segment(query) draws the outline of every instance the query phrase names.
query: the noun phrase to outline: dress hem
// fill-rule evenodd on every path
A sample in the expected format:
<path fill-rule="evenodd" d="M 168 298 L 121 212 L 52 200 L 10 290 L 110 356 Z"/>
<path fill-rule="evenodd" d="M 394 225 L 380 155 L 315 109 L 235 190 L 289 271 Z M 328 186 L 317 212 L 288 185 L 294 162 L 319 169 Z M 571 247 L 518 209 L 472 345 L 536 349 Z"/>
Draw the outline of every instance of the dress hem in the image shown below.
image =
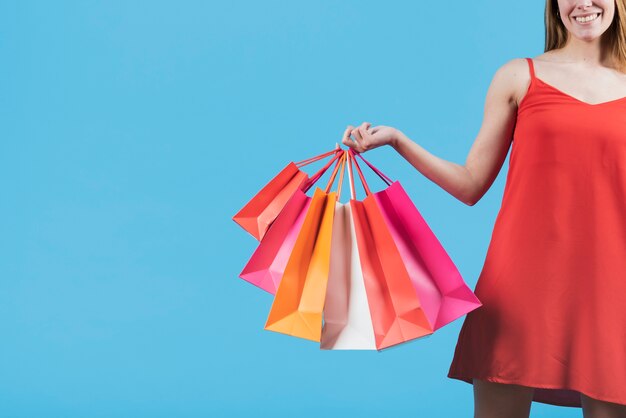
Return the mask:
<path fill-rule="evenodd" d="M 601 395 L 592 394 L 591 392 L 573 387 L 566 387 L 557 385 L 545 384 L 540 384 L 530 383 L 527 381 L 519 379 L 508 379 L 490 375 L 481 376 L 477 375 L 472 376 L 452 373 L 447 374 L 448 378 L 460 380 L 473 385 L 473 378 L 497 383 L 512 384 L 540 389 L 569 390 L 578 392 L 594 399 L 626 406 L 626 400 L 619 400 L 612 398 L 608 398 Z M 580 401 L 574 404 L 555 401 L 551 402 L 546 400 L 537 400 L 533 398 L 531 402 L 535 402 L 559 406 L 574 407 L 582 408 Z"/>

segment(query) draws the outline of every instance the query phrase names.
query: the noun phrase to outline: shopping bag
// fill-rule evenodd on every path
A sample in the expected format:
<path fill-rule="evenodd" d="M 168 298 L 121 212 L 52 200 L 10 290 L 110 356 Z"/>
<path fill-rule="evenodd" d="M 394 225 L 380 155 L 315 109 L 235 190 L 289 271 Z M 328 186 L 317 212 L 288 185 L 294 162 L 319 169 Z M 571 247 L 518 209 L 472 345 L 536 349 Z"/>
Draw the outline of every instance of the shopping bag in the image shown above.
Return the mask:
<path fill-rule="evenodd" d="M 274 295 L 279 284 L 290 255 L 310 204 L 311 200 L 302 190 L 296 191 L 272 224 L 240 274 L 239 277 Z"/>
<path fill-rule="evenodd" d="M 364 162 L 389 186 L 383 190 L 372 194 L 390 232 L 421 302 L 422 307 L 434 331 L 483 305 L 464 281 L 459 271 L 398 180 L 394 182 L 360 155 L 356 154 Z"/>
<path fill-rule="evenodd" d="M 284 272 L 289 257 L 295 245 L 295 241 L 303 223 L 306 212 L 312 199 L 305 194 L 325 172 L 329 167 L 328 163 L 314 175 L 304 189 L 298 189 L 285 205 L 283 209 L 269 228 L 239 276 L 241 278 L 274 295 Z"/>
<path fill-rule="evenodd" d="M 336 192 L 328 192 L 334 180 L 339 166 L 337 165 L 325 190 L 317 188 L 314 193 L 292 251 L 279 284 L 264 329 L 319 342 L 321 338 L 322 316 L 330 266 L 330 252 L 333 223 L 337 196 Z M 342 161 L 346 155 L 342 152 Z"/>
<path fill-rule="evenodd" d="M 373 326 L 367 298 L 363 273 L 361 267 L 355 231 L 350 204 L 336 204 L 331 245 L 330 268 L 325 303 L 323 311 L 323 324 L 320 348 L 326 350 L 357 349 L 376 350 L 376 344 Z M 353 190 L 351 178 L 351 189 Z"/>
<path fill-rule="evenodd" d="M 312 183 L 320 173 L 319 172 L 310 179 L 306 173 L 300 170 L 301 167 L 329 156 L 334 156 L 326 167 L 336 160 L 342 150 L 337 149 L 296 163 L 291 162 L 272 179 L 241 209 L 234 215 L 233 220 L 258 240 L 261 240 L 286 203 L 298 189 L 308 189 Z"/>
<path fill-rule="evenodd" d="M 372 194 L 350 148 L 347 159 L 353 163 L 361 179 L 366 195 L 362 202 L 351 198 L 350 203 L 356 233 L 357 243 L 375 337 L 376 347 L 379 350 L 418 338 L 430 335 L 434 332 L 422 306 L 420 299 L 412 284 L 409 274 L 380 208 L 375 198 Z M 353 168 L 350 162 L 347 167 Z"/>

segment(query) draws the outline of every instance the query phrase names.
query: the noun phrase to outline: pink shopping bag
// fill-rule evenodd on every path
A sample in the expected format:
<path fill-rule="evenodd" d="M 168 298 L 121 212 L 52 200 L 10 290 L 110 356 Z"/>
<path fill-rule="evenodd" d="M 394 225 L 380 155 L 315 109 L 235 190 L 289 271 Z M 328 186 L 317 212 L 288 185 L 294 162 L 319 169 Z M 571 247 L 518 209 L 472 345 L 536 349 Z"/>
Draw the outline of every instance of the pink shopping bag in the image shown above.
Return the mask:
<path fill-rule="evenodd" d="M 361 202 L 351 198 L 350 204 L 355 227 L 359 254 L 376 342 L 376 348 L 380 350 L 432 334 L 433 330 L 426 316 L 419 296 L 413 287 L 409 272 L 394 242 L 393 237 L 375 198 L 370 191 L 358 165 L 354 159 L 349 159 L 354 162 L 366 193 L 366 198 Z"/>
<path fill-rule="evenodd" d="M 305 194 L 323 175 L 334 161 L 338 164 L 339 160 L 334 158 L 314 175 L 304 188 L 296 190 L 272 224 L 242 271 L 239 277 L 268 292 L 275 295 L 289 258 L 311 202 L 311 198 Z"/>
<path fill-rule="evenodd" d="M 398 180 L 393 182 L 359 154 L 354 153 L 390 186 L 373 194 L 409 274 L 414 287 L 418 294 L 424 310 L 434 331 L 483 305 L 465 283 L 459 271 Z"/>

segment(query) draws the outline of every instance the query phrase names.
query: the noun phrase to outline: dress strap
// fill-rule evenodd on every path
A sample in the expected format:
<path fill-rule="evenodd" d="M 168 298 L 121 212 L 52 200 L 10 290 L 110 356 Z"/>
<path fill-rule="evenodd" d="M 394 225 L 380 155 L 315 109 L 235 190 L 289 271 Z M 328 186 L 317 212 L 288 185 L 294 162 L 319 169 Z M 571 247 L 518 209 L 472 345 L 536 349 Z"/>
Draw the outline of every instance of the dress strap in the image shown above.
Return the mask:
<path fill-rule="evenodd" d="M 532 58 L 527 57 L 526 59 L 528 62 L 530 74 L 531 79 L 534 79 L 535 77 L 534 66 Z"/>

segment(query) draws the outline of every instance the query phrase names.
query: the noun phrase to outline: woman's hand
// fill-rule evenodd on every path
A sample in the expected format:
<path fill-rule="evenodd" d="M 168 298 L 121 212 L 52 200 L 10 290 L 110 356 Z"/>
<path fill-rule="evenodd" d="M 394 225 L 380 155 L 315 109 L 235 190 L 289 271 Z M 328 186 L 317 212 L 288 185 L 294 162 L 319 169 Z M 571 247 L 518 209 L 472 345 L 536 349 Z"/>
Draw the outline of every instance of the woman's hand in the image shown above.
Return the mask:
<path fill-rule="evenodd" d="M 399 135 L 399 131 L 395 128 L 381 125 L 371 128 L 371 123 L 365 122 L 358 127 L 348 126 L 343 135 L 342 142 L 343 144 L 352 148 L 356 151 L 360 153 L 385 145 L 394 145 Z M 351 138 L 352 135 L 354 139 Z"/>

